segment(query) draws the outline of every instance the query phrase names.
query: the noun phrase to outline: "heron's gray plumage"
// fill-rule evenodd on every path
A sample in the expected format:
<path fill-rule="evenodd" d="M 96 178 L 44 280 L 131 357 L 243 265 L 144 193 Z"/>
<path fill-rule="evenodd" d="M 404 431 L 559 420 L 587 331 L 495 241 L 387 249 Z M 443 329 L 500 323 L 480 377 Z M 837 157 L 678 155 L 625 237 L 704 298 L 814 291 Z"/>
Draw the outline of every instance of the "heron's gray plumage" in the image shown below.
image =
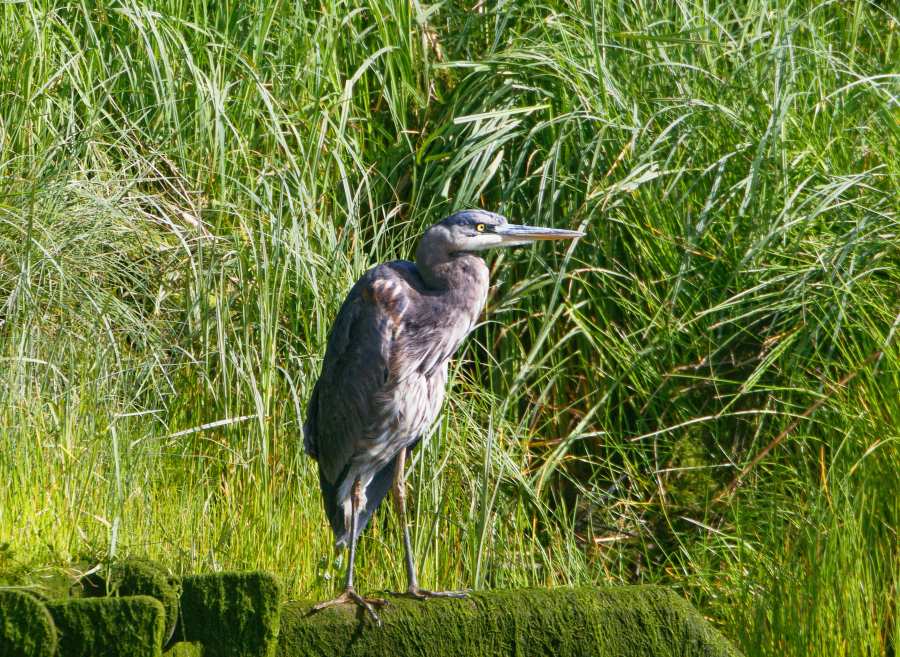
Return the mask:
<path fill-rule="evenodd" d="M 583 232 L 512 225 L 501 216 L 478 209 L 456 213 L 426 230 L 417 248 L 415 262 L 396 261 L 376 266 L 365 273 L 348 294 L 331 329 L 321 372 L 309 401 L 304 429 L 304 449 L 317 460 L 323 503 L 338 544 L 349 544 L 349 554 L 343 593 L 313 607 L 314 611 L 345 603 L 358 604 L 380 625 L 375 608 L 386 600 L 360 596 L 353 585 L 357 538 L 391 487 L 402 524 L 408 586 L 406 594 L 418 599 L 433 597 L 465 597 L 463 592 L 427 591 L 419 587 L 406 513 L 405 458 L 436 418 L 445 396 L 448 361 L 474 326 L 485 304 L 489 283 L 488 268 L 475 252 L 490 248 L 528 244 L 538 240 L 579 238 Z"/>
<path fill-rule="evenodd" d="M 338 543 L 348 541 L 350 488 L 359 477 L 365 495 L 356 533 L 360 533 L 389 488 L 393 461 L 399 451 L 413 445 L 436 419 L 444 398 L 448 361 L 475 324 L 485 304 L 489 283 L 488 269 L 483 260 L 471 253 L 452 251 L 453 243 L 438 224 L 425 234 L 417 252 L 417 262 L 395 261 L 372 267 L 353 287 L 339 312 L 330 334 L 321 373 L 310 400 L 304 430 L 306 451 L 318 460 L 325 507 Z M 506 222 L 498 215 L 473 212 L 470 218 Z M 450 218 L 462 222 L 467 216 L 461 213 Z"/>
<path fill-rule="evenodd" d="M 489 284 L 489 270 L 476 251 L 497 246 L 512 246 L 540 239 L 573 238 L 581 233 L 510 225 L 499 215 L 479 210 L 459 212 L 426 230 L 416 250 L 416 262 L 394 261 L 369 269 L 349 292 L 332 327 L 320 375 L 309 402 L 304 430 L 305 450 L 318 461 L 324 506 L 339 545 L 350 541 L 351 490 L 359 483 L 357 535 L 361 532 L 390 487 L 398 452 L 412 448 L 436 419 L 444 399 L 449 360 L 476 323 L 485 305 Z"/>

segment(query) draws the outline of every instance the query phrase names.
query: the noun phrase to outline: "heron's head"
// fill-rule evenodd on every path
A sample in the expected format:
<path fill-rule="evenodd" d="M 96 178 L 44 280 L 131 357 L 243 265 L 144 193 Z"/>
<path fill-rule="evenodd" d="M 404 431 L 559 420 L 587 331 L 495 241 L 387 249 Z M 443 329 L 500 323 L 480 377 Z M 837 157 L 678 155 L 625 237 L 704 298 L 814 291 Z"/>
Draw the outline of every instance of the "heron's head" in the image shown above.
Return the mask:
<path fill-rule="evenodd" d="M 487 211 L 475 209 L 457 212 L 431 227 L 426 234 L 428 241 L 441 244 L 449 254 L 472 252 L 501 247 L 509 247 L 529 244 L 537 241 L 550 240 L 571 239 L 584 236 L 584 232 L 559 229 L 510 224 L 503 216 Z"/>

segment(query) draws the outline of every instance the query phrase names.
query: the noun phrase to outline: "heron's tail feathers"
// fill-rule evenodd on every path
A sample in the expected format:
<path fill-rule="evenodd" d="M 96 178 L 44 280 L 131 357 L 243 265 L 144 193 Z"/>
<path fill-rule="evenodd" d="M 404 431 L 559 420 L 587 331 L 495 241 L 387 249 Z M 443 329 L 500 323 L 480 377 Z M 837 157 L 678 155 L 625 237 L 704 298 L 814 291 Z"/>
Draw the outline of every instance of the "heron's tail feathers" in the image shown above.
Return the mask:
<path fill-rule="evenodd" d="M 337 541 L 340 546 L 346 544 L 346 537 L 349 527 L 345 527 L 343 506 L 340 502 L 339 497 L 340 479 L 334 484 L 330 483 L 326 477 L 322 473 L 320 467 L 319 480 L 325 513 L 328 518 Z"/>
<path fill-rule="evenodd" d="M 318 452 L 315 437 L 314 429 L 311 422 L 309 420 L 303 425 L 304 451 L 314 459 L 318 460 Z"/>
<path fill-rule="evenodd" d="M 307 416 L 302 428 L 303 434 L 304 448 L 305 452 L 313 458 L 318 460 L 318 449 L 316 437 L 316 424 L 318 404 L 318 381 L 313 390 L 307 409 Z"/>
<path fill-rule="evenodd" d="M 337 546 L 345 546 L 350 544 L 350 517 L 351 501 L 348 493 L 343 495 L 341 490 L 344 477 L 339 477 L 337 481 L 332 484 L 323 476 L 320 469 L 320 484 L 325 510 L 335 536 L 335 542 Z M 394 462 L 390 461 L 372 479 L 364 490 L 364 506 L 358 517 L 356 536 L 358 537 L 366 527 L 374 512 L 380 505 L 392 485 L 394 472 Z M 345 487 L 352 491 L 352 485 Z"/>

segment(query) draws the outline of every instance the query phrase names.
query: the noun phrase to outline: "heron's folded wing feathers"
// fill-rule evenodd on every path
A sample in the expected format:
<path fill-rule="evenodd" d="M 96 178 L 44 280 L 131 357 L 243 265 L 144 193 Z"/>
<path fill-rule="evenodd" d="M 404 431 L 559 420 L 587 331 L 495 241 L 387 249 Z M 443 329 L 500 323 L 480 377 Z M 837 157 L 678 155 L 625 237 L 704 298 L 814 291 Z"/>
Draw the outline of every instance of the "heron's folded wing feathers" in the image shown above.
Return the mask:
<path fill-rule="evenodd" d="M 371 440 L 379 426 L 384 426 L 385 414 L 391 412 L 384 402 L 389 396 L 387 390 L 398 336 L 401 331 L 408 300 L 399 290 L 400 282 L 380 267 L 369 272 L 353 288 L 341 308 L 332 328 L 321 373 L 308 406 L 305 441 L 307 452 L 317 458 L 323 475 L 332 483 L 341 477 L 363 440 Z"/>

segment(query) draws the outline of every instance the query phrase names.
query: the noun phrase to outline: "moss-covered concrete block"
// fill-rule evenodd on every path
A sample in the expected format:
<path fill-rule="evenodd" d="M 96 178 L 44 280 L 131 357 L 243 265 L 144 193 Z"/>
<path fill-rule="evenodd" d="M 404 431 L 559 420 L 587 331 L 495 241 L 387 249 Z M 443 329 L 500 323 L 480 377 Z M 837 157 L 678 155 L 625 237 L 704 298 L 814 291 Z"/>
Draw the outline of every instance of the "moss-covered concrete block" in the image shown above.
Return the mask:
<path fill-rule="evenodd" d="M 163 606 L 165 613 L 164 644 L 172 638 L 178 617 L 179 601 L 181 590 L 180 579 L 170 575 L 159 565 L 146 559 L 130 558 L 115 563 L 108 570 L 96 573 L 85 582 L 85 594 L 91 596 L 100 596 L 113 595 L 123 597 L 145 595 L 157 599 Z"/>
<path fill-rule="evenodd" d="M 0 590 L 0 657 L 53 657 L 56 651 L 57 643 L 56 631 L 51 617 L 46 607 L 38 598 L 23 592 L 12 590 Z"/>
<path fill-rule="evenodd" d="M 270 657 L 275 654 L 279 629 L 281 593 L 279 582 L 268 573 L 253 572 L 249 573 L 222 573 L 183 577 L 179 624 L 176 629 L 175 640 L 203 643 L 205 657 Z"/>
<path fill-rule="evenodd" d="M 165 612 L 161 603 L 154 598 L 147 596 L 113 598 L 84 598 L 52 603 L 47 605 L 58 632 L 59 640 L 58 657 L 159 657 L 162 652 L 162 645 L 165 622 Z"/>
<path fill-rule="evenodd" d="M 326 655 L 361 655 L 482 657 L 496 655 L 575 657 L 736 657 L 740 654 L 684 600 L 666 588 L 639 586 L 607 589 L 589 588 L 531 589 L 474 593 L 467 599 L 436 599 L 424 601 L 395 598 L 379 612 L 384 626 L 376 627 L 355 606 L 347 605 L 310 614 L 311 603 L 292 603 L 283 608 L 278 657 L 300 657 Z"/>

